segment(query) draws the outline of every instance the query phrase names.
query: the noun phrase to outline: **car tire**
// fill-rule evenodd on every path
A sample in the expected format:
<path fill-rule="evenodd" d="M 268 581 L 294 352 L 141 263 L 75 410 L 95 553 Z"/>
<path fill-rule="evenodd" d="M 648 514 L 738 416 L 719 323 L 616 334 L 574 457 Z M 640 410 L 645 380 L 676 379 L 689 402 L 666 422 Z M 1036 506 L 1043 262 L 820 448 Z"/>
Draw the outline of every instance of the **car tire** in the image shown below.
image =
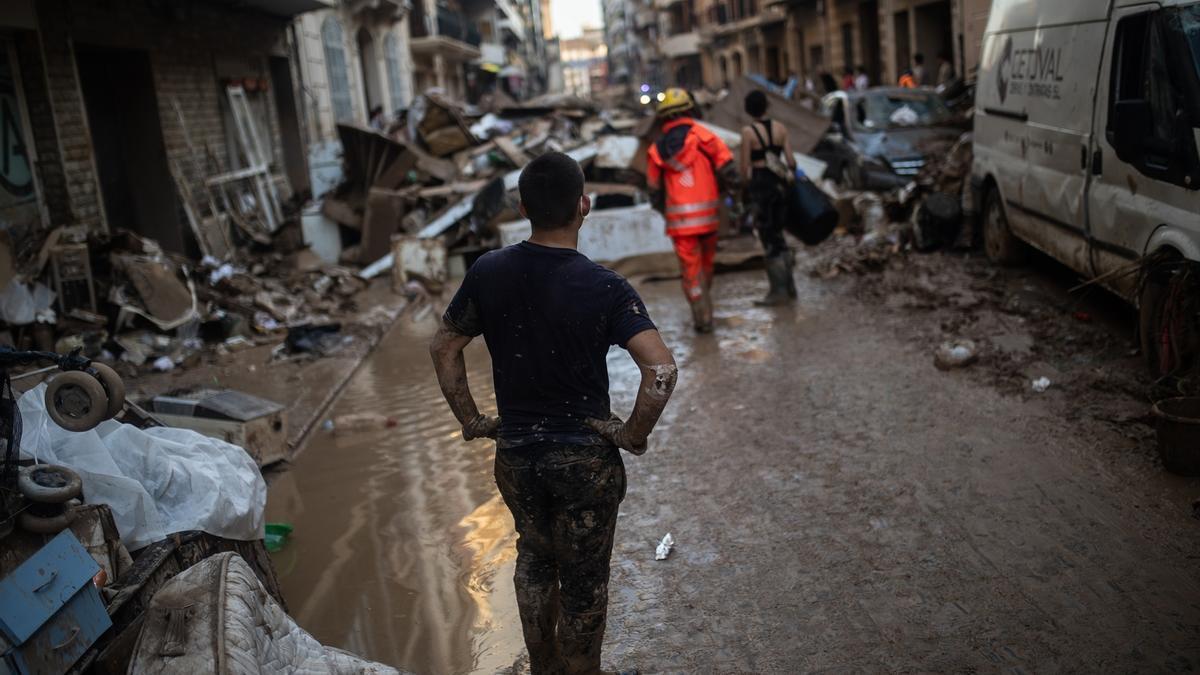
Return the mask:
<path fill-rule="evenodd" d="M 982 216 L 983 242 L 987 257 L 994 263 L 1007 266 L 1015 266 L 1024 263 L 1028 256 L 1028 246 L 1014 235 L 1009 227 L 999 191 L 993 187 L 986 194 Z"/>
<path fill-rule="evenodd" d="M 1192 281 L 1200 272 L 1200 268 L 1183 264 L 1182 259 L 1177 257 L 1166 259 L 1165 265 L 1147 272 L 1142 282 L 1139 294 L 1139 337 L 1146 366 L 1151 376 L 1157 379 L 1173 376 L 1184 376 L 1197 368 L 1197 360 L 1200 356 L 1200 317 L 1197 313 L 1196 282 Z"/>

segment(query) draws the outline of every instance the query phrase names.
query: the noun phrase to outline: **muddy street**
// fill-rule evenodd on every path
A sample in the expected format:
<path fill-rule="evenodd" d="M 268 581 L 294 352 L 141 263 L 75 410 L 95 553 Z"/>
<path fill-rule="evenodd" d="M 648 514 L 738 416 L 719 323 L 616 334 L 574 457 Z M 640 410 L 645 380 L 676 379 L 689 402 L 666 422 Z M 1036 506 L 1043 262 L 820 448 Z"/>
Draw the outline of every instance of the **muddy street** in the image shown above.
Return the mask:
<path fill-rule="evenodd" d="M 1186 671 L 1200 668 L 1200 541 L 1190 512 L 1200 484 L 1168 475 L 1146 449 L 1148 431 L 1138 421 L 1079 412 L 1129 408 L 1129 393 L 1073 375 L 1041 395 L 1022 387 L 1014 357 L 1000 349 L 970 369 L 946 373 L 933 368 L 930 333 L 950 323 L 935 310 L 888 301 L 879 278 L 821 280 L 798 275 L 801 300 L 793 310 L 754 308 L 761 272 L 741 272 L 718 277 L 716 335 L 695 337 L 674 281 L 637 285 L 681 365 L 679 388 L 644 457 L 625 456 L 629 479 L 614 555 L 605 664 L 654 672 L 963 671 Z M 405 316 L 358 373 L 332 412 L 333 429 L 320 432 L 286 472 L 273 479 L 267 519 L 295 525 L 292 542 L 274 557 L 292 613 L 320 641 L 419 673 L 521 672 L 523 646 L 511 587 L 515 534 L 492 478 L 492 446 L 484 442 L 465 443 L 437 388 L 425 347 L 437 314 L 427 312 L 416 321 Z M 637 374 L 623 351 L 610 354 L 614 408 L 622 414 L 632 405 Z M 1003 308 L 970 313 L 952 302 L 945 311 L 967 327 L 1033 321 Z M 476 396 L 493 410 L 486 351 L 475 343 L 467 357 Z M 1130 366 L 1083 339 L 1081 373 Z M 1107 325 L 1087 325 L 1124 358 L 1128 338 Z M 1034 344 L 1031 361 L 1070 376 L 1071 368 Z M 668 560 L 654 561 L 655 543 L 670 531 L 678 545 Z M 1052 306 L 1056 280 L 1041 280 L 1043 298 Z M 946 257 L 947 274 L 961 274 L 967 263 Z M 1027 332 L 1035 344 L 1045 334 L 1029 323 Z"/>

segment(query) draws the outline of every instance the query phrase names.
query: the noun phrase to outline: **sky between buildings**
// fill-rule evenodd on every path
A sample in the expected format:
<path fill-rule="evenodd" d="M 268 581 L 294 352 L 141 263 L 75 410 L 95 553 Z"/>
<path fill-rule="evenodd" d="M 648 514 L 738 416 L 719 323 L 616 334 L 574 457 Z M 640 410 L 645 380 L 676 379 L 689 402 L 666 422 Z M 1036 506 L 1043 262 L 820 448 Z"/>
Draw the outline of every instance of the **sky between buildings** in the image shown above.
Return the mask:
<path fill-rule="evenodd" d="M 601 0 L 551 0 L 551 15 L 552 25 L 559 38 L 566 39 L 581 36 L 583 27 L 602 27 Z"/>

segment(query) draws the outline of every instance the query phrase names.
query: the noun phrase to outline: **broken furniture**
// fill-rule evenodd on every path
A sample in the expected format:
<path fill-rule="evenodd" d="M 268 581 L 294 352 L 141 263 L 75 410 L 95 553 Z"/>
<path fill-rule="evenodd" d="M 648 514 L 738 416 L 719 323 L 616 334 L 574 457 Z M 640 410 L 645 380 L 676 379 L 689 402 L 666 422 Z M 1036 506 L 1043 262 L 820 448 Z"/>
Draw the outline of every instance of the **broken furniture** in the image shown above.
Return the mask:
<path fill-rule="evenodd" d="M 205 435 L 244 448 L 260 467 L 285 459 L 287 454 L 287 416 L 283 405 L 234 390 L 203 390 L 182 395 L 154 397 L 149 408 L 164 425 L 193 430 Z"/>
<path fill-rule="evenodd" d="M 112 624 L 93 579 L 102 569 L 70 531 L 64 531 L 35 553 L 0 582 L 0 665 L 6 673 L 66 673 Z"/>

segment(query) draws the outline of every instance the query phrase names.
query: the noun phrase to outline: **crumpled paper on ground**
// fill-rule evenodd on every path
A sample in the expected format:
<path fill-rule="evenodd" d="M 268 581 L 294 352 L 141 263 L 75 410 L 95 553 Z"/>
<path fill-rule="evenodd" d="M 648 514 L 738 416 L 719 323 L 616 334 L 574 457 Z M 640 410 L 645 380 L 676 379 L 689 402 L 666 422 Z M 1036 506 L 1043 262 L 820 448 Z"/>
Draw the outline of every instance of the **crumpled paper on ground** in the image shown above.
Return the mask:
<path fill-rule="evenodd" d="M 198 530 L 224 538 L 247 541 L 263 538 L 267 487 L 254 460 L 242 448 L 186 429 L 159 427 L 142 430 L 130 425 L 107 420 L 89 432 L 73 433 L 61 428 L 50 419 L 44 401 L 46 385 L 41 385 L 21 396 L 18 402 L 22 426 L 21 448 L 40 462 L 67 466 L 82 476 L 84 502 L 109 504 L 124 544 L 131 552 L 178 532 Z"/>
<path fill-rule="evenodd" d="M 656 549 L 655 560 L 666 560 L 674 546 L 675 542 L 671 534 L 667 533 L 658 545 Z"/>

